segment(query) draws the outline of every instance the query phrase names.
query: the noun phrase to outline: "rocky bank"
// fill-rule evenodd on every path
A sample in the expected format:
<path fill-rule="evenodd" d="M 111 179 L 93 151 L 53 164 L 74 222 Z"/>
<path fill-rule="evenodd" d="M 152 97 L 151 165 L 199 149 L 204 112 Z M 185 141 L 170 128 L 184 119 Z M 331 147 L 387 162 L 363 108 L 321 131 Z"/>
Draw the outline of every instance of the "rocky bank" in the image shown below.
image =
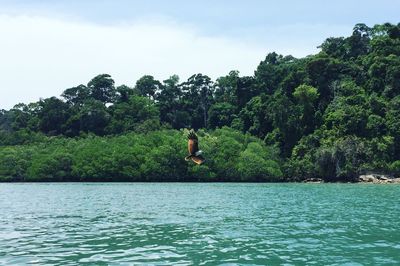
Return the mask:
<path fill-rule="evenodd" d="M 364 175 L 360 175 L 358 181 L 358 182 L 367 183 L 385 184 L 390 183 L 396 183 L 400 184 L 400 178 L 396 178 L 380 174 L 368 174 Z"/>

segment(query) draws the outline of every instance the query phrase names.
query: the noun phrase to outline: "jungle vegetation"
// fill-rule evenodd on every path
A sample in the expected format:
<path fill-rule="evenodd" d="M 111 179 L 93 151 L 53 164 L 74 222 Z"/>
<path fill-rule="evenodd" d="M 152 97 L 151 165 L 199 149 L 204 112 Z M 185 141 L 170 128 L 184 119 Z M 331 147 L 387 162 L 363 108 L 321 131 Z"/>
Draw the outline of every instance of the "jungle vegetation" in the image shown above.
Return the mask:
<path fill-rule="evenodd" d="M 232 70 L 226 75 L 213 80 L 205 74 L 199 73 L 182 82 L 176 74 L 161 82 L 150 75 L 142 76 L 133 87 L 125 85 L 117 86 L 109 74 L 100 74 L 85 84 L 65 89 L 61 95 L 26 104 L 21 103 L 8 110 L 0 110 L 0 181 L 300 181 L 310 178 L 321 178 L 327 181 L 353 181 L 360 173 L 375 172 L 400 175 L 400 24 L 387 23 L 370 27 L 364 24 L 356 24 L 350 37 L 329 37 L 319 47 L 319 53 L 301 58 L 270 53 L 258 65 L 253 76 L 241 76 L 238 71 Z M 187 152 L 185 136 L 189 128 L 196 129 L 207 161 L 204 165 L 198 166 L 183 161 Z"/>

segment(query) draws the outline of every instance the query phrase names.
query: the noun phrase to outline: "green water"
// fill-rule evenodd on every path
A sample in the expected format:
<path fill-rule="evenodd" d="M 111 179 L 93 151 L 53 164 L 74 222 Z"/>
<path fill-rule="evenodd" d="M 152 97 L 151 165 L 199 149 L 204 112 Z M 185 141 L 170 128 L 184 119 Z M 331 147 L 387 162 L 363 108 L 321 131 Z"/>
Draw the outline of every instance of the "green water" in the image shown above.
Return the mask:
<path fill-rule="evenodd" d="M 41 265 L 130 265 L 134 264 L 167 265 L 347 265 L 400 265 L 400 185 L 326 184 L 246 184 L 148 183 L 94 183 L 58 184 L 41 183 L 37 184 L 0 184 L 0 265 L 22 265 L 26 264 Z"/>

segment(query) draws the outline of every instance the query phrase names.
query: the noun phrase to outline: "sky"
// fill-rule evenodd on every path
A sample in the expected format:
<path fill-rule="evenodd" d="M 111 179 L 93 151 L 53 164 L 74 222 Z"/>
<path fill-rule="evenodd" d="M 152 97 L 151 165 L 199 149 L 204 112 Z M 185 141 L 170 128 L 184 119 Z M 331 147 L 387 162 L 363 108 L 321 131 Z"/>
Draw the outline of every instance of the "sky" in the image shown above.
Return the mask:
<path fill-rule="evenodd" d="M 98 74 L 109 73 L 118 85 L 133 86 L 142 75 L 151 75 L 161 81 L 176 73 L 184 81 L 193 74 L 202 73 L 214 79 L 227 74 L 232 70 L 238 70 L 242 76 L 251 75 L 267 54 L 274 51 L 280 54 L 301 57 L 317 53 L 319 45 L 328 37 L 349 36 L 355 23 L 364 23 L 370 26 L 387 22 L 400 23 L 400 0 L 338 0 L 334 1 L 312 0 L 249 0 L 245 1 L 231 0 L 204 0 L 200 1 L 178 0 L 148 0 L 144 1 L 124 0 L 0 0 L 0 109 L 9 109 L 18 103 L 30 103 L 46 97 L 59 96 L 65 89 L 87 83 Z"/>

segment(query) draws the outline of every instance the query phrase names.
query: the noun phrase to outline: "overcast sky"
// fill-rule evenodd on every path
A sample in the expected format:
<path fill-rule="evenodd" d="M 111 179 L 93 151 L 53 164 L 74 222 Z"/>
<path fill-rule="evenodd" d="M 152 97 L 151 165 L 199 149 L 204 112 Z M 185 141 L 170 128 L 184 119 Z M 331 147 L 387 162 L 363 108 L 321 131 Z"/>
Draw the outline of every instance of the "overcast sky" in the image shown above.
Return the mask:
<path fill-rule="evenodd" d="M 330 36 L 349 36 L 355 23 L 365 23 L 370 26 L 384 22 L 399 23 L 400 0 L 363 1 L 351 0 L 322 1 L 310 0 L 249 1 L 221 0 L 184 1 L 176 0 L 148 0 L 144 1 L 124 0 L 0 0 L 0 109 L 8 109 L 20 102 L 29 103 L 45 97 L 58 96 L 67 88 L 86 83 L 97 74 L 107 73 L 112 75 L 117 85 L 124 84 L 133 87 L 137 79 L 148 73 L 161 81 L 176 73 L 183 80 L 196 73 L 202 73 L 214 78 L 227 74 L 230 70 L 239 70 L 241 75 L 252 75 L 258 64 L 270 52 L 275 51 L 281 54 L 301 57 L 318 52 L 317 46 Z"/>

